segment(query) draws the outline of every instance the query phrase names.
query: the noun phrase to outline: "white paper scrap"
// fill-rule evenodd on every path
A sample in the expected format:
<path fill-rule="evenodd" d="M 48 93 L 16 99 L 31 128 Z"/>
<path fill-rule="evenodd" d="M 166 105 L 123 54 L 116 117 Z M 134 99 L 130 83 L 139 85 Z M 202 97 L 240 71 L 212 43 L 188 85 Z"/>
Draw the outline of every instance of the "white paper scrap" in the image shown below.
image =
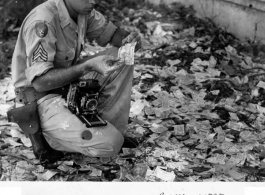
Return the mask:
<path fill-rule="evenodd" d="M 259 81 L 259 84 L 258 82 L 257 87 L 259 87 L 265 89 L 265 82 L 261 81 Z"/>
<path fill-rule="evenodd" d="M 157 178 L 159 178 L 164 181 L 169 182 L 173 182 L 175 178 L 175 175 L 173 171 L 171 172 L 167 172 L 163 170 L 159 167 L 158 166 L 155 170 L 155 173 L 154 173 Z"/>
<path fill-rule="evenodd" d="M 40 179 L 47 181 L 49 181 L 53 176 L 57 174 L 57 172 L 51 171 L 49 170 L 47 171 L 43 174 L 40 175 Z"/>
<path fill-rule="evenodd" d="M 134 57 L 135 47 L 137 43 L 135 42 L 131 43 L 128 43 L 123 46 L 119 48 L 118 54 L 118 58 L 119 58 L 121 62 L 125 62 L 126 65 L 133 65 L 134 63 Z"/>

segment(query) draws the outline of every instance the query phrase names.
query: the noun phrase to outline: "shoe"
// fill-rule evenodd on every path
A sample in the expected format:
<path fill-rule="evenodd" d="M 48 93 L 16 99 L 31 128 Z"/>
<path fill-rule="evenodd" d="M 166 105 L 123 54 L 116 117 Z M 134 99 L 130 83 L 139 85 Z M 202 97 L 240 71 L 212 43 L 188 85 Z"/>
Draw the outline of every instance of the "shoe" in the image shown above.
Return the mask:
<path fill-rule="evenodd" d="M 33 152 L 36 158 L 40 160 L 41 163 L 47 163 L 45 162 L 53 163 L 63 158 L 64 156 L 63 152 L 52 149 L 44 137 L 41 131 L 37 131 L 36 133 L 32 135 L 28 135 L 29 139 L 30 138 L 33 148 Z"/>
<path fill-rule="evenodd" d="M 124 137 L 124 142 L 122 146 L 122 148 L 135 148 L 139 145 L 139 141 L 138 143 L 137 139 L 130 137 Z"/>

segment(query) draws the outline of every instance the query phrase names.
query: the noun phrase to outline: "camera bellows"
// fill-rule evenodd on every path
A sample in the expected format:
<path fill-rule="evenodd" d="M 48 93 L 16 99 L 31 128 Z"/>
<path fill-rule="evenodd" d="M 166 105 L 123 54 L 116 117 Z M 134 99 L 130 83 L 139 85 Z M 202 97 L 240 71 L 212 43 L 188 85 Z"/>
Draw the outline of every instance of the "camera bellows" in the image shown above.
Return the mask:
<path fill-rule="evenodd" d="M 92 138 L 92 133 L 88 130 L 84 131 L 83 131 L 82 135 L 82 139 L 87 140 L 91 140 Z"/>

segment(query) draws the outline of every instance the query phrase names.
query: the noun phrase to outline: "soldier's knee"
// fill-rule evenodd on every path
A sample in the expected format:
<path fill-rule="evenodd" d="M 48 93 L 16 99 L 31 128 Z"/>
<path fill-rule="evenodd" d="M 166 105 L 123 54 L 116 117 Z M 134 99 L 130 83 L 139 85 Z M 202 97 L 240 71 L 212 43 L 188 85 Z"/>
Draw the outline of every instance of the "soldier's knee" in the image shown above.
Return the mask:
<path fill-rule="evenodd" d="M 121 148 L 124 141 L 124 139 L 123 135 L 119 132 L 117 132 L 116 136 L 113 136 L 108 139 L 107 140 L 108 144 L 107 142 L 108 148 L 110 148 L 110 152 L 111 156 L 118 154 Z"/>
<path fill-rule="evenodd" d="M 105 137 L 104 141 L 101 144 L 94 147 L 94 156 L 99 156 L 97 157 L 106 156 L 113 156 L 118 154 L 121 149 L 122 146 L 124 141 L 123 135 L 119 132 L 114 136 Z"/>

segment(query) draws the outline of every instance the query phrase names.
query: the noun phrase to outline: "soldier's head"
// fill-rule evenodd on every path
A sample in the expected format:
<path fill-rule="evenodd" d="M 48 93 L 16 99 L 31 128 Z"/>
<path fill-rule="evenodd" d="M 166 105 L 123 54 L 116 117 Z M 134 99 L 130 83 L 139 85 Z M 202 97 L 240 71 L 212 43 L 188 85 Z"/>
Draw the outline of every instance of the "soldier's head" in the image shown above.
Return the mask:
<path fill-rule="evenodd" d="M 77 17 L 78 14 L 86 15 L 90 14 L 93 9 L 94 9 L 95 1 L 96 0 L 64 0 L 67 8 L 69 12 L 71 17 Z"/>

